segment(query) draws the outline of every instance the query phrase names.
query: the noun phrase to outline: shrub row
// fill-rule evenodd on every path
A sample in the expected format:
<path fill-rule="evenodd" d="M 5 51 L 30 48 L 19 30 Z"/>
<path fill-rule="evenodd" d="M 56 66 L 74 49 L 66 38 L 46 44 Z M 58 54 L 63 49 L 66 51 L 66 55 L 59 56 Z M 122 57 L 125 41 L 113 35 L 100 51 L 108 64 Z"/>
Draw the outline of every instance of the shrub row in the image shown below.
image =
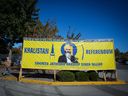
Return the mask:
<path fill-rule="evenodd" d="M 97 81 L 98 79 L 98 73 L 97 73 L 94 71 L 82 72 L 84 71 L 59 71 L 57 74 L 57 79 L 60 81 L 68 81 L 66 82 L 71 81 Z"/>

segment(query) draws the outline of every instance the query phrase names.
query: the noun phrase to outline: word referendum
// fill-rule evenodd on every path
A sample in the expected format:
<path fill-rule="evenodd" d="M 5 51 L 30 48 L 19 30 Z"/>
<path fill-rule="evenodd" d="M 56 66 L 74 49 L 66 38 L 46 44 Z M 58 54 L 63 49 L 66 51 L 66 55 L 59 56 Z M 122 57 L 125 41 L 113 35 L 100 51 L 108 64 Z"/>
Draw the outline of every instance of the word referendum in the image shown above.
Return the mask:
<path fill-rule="evenodd" d="M 113 50 L 111 49 L 104 50 L 106 49 L 102 50 L 86 50 L 86 54 L 113 54 Z"/>
<path fill-rule="evenodd" d="M 24 48 L 24 53 L 28 53 L 41 54 L 48 54 L 49 53 L 49 49 L 47 48 Z"/>

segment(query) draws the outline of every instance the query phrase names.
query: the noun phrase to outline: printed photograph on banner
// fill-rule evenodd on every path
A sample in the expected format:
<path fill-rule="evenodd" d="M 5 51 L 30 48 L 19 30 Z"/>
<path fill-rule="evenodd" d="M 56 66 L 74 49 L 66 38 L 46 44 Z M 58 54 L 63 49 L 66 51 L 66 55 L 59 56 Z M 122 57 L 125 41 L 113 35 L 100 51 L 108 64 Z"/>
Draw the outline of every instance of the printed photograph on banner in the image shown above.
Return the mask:
<path fill-rule="evenodd" d="M 61 54 L 63 55 L 59 56 L 58 62 L 65 63 L 78 63 L 78 58 L 75 57 L 75 56 L 77 52 L 77 48 L 74 44 L 70 42 L 71 43 L 67 42 L 69 43 L 64 43 L 61 47 Z"/>

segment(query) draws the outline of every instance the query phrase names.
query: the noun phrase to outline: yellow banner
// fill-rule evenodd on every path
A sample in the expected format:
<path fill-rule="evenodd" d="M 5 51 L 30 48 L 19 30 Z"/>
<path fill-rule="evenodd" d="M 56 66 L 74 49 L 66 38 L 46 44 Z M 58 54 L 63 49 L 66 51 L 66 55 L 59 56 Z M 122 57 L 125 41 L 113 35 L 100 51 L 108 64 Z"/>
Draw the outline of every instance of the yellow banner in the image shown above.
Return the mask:
<path fill-rule="evenodd" d="M 24 39 L 23 47 L 22 62 L 22 68 L 39 69 L 61 70 L 115 70 L 114 46 L 113 41 L 114 40 L 95 40 L 77 41 L 51 41 L 36 39 Z"/>

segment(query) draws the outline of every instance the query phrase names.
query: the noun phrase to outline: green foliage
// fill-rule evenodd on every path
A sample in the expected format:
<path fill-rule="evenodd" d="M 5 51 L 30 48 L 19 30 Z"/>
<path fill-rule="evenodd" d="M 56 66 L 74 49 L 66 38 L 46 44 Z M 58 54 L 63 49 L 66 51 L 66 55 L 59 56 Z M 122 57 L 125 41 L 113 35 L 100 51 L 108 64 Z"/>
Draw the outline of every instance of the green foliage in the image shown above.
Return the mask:
<path fill-rule="evenodd" d="M 125 58 L 128 62 L 128 50 L 125 54 Z"/>
<path fill-rule="evenodd" d="M 116 48 L 115 51 L 115 58 L 117 62 L 121 60 L 125 61 L 128 60 L 128 52 L 122 53 L 124 52 L 120 52 L 120 50 Z"/>
<path fill-rule="evenodd" d="M 55 34 L 59 31 L 58 30 L 56 23 L 51 21 L 47 21 L 46 24 L 42 24 L 40 20 L 37 20 L 36 24 L 37 23 L 34 29 L 34 34 L 32 34 L 36 37 L 41 38 L 53 38 L 58 35 Z"/>
<path fill-rule="evenodd" d="M 35 18 L 38 18 L 38 11 L 39 11 L 36 7 L 37 0 L 1 0 L 0 3 L 0 37 L 5 37 L 11 40 L 13 43 L 18 42 L 22 42 L 23 37 L 27 34 L 32 34 L 33 32 L 33 31 L 35 24 Z"/>
<path fill-rule="evenodd" d="M 120 59 L 124 60 L 124 61 L 128 60 L 128 52 L 124 53 L 121 53 L 120 55 Z"/>
<path fill-rule="evenodd" d="M 97 73 L 94 71 L 88 71 L 89 76 L 89 80 L 93 81 L 97 81 L 99 77 L 98 78 L 98 73 Z"/>
<path fill-rule="evenodd" d="M 115 58 L 117 62 L 120 57 L 120 53 L 119 49 L 116 48 L 115 51 Z"/>
<path fill-rule="evenodd" d="M 56 34 L 58 31 L 56 24 L 48 21 L 46 24 L 42 24 L 39 19 L 38 15 L 39 9 L 36 8 L 37 0 L 1 0 L 0 3 L 0 40 L 3 40 L 0 44 L 1 45 L 0 48 L 2 51 L 0 53 L 7 53 L 9 49 L 11 49 L 14 44 L 14 43 L 18 43 L 23 41 L 23 37 L 27 36 L 28 37 L 48 38 L 56 37 L 59 38 L 61 38 L 61 36 L 57 36 Z M 7 42 L 5 44 L 5 41 L 9 41 Z"/>
<path fill-rule="evenodd" d="M 5 44 L 4 40 L 0 38 L 0 54 L 8 54 L 9 52 L 9 50 L 7 48 L 7 44 Z"/>
<path fill-rule="evenodd" d="M 12 48 L 12 54 L 21 54 L 21 52 L 20 48 Z"/>
<path fill-rule="evenodd" d="M 89 76 L 87 72 L 77 72 L 75 73 L 76 77 L 76 80 L 79 81 L 89 81 Z"/>
<path fill-rule="evenodd" d="M 61 81 L 67 81 L 65 82 L 71 81 L 75 81 L 75 76 L 73 72 L 67 71 L 61 71 L 57 73 L 58 80 Z"/>
<path fill-rule="evenodd" d="M 36 8 L 36 6 L 37 0 L 0 0 L 0 41 L 3 41 L 1 42 L 0 43 L 0 51 L 1 49 L 0 53 L 3 54 L 8 53 L 10 49 L 11 49 L 15 42 L 16 43 L 21 42 L 23 41 L 23 37 L 27 35 L 25 34 L 33 34 L 33 31 L 36 24 L 36 20 L 38 19 L 38 13 L 39 9 Z"/>

